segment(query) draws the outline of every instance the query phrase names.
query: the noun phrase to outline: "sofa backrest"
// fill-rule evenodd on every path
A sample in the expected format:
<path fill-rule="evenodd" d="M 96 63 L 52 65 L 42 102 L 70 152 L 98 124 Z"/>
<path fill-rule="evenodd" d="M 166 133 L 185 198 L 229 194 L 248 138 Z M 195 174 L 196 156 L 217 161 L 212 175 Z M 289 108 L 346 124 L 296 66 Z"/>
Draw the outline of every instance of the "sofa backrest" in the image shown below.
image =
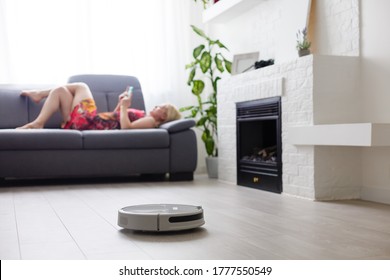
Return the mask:
<path fill-rule="evenodd" d="M 132 103 L 131 107 L 136 109 L 145 110 L 144 100 L 141 87 L 139 82 L 137 78 L 132 76 L 112 75 L 92 75 L 78 75 L 70 77 L 68 81 L 69 83 L 78 82 L 83 82 L 87 84 L 90 88 L 96 102 L 97 107 L 99 112 L 108 112 L 114 110 L 118 102 L 118 95 L 125 91 L 128 86 L 133 86 L 133 90 Z"/>
<path fill-rule="evenodd" d="M 77 75 L 69 78 L 69 82 L 84 82 L 90 87 L 98 108 L 98 112 L 105 112 L 114 110 L 117 104 L 119 94 L 126 90 L 126 86 L 133 86 L 132 108 L 145 110 L 144 100 L 140 84 L 137 78 L 131 76 L 111 75 Z M 52 85 L 0 85 L 0 129 L 13 128 L 23 125 L 35 119 L 42 108 L 43 102 L 37 104 L 25 97 L 20 96 L 21 90 L 32 89 L 47 89 L 53 87 Z M 59 128 L 63 119 L 58 111 L 48 122 L 45 127 L 50 128 Z"/>
<path fill-rule="evenodd" d="M 7 87 L 1 86 L 0 89 L 0 128 L 13 128 L 21 125 L 25 123 L 28 119 L 28 115 L 27 104 L 25 100 L 19 97 L 20 90 L 11 87 Z"/>
<path fill-rule="evenodd" d="M 15 84 L 13 85 L 0 85 L 0 129 L 13 128 L 21 126 L 27 123 L 36 118 L 43 104 L 43 101 L 40 105 L 33 102 L 29 99 L 25 97 L 20 96 L 22 90 L 31 89 L 46 89 L 52 87 L 52 85 L 37 85 Z M 48 123 L 48 127 L 59 127 L 61 123 L 61 116 L 58 112 L 51 119 Z"/>

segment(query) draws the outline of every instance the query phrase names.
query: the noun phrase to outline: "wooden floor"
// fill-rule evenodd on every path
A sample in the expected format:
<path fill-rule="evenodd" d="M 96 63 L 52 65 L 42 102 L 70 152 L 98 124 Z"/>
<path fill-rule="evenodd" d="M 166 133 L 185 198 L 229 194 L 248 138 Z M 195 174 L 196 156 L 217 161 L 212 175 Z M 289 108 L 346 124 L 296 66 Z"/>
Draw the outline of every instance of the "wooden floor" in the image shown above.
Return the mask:
<path fill-rule="evenodd" d="M 390 205 L 385 205 L 362 201 L 317 202 L 226 184 L 198 175 L 193 182 L 110 182 L 100 183 L 70 182 L 73 184 L 61 184 L 57 183 L 33 186 L 9 186 L 0 188 L 0 259 L 203 259 L 383 259 L 390 259 Z M 204 207 L 206 224 L 197 230 L 174 233 L 147 233 L 124 230 L 117 226 L 117 210 L 125 206 L 145 203 L 174 203 L 200 205 Z"/>

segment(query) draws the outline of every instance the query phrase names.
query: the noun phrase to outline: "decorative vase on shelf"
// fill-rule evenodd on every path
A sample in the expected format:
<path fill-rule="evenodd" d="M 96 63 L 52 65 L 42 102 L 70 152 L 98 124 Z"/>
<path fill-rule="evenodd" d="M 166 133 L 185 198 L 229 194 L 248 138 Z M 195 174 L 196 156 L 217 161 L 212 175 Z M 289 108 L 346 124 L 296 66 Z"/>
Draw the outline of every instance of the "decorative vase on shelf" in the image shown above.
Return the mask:
<path fill-rule="evenodd" d="M 298 53 L 299 57 L 305 56 L 310 54 L 310 52 L 311 54 L 310 49 L 301 49 L 297 51 L 299 52 Z"/>

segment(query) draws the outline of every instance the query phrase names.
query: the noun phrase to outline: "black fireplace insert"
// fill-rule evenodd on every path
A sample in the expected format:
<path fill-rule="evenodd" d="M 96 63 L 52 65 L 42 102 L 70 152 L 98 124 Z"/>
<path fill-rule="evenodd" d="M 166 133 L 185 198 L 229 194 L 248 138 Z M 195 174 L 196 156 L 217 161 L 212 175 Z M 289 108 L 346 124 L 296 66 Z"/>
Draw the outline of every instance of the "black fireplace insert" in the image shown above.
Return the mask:
<path fill-rule="evenodd" d="M 243 186 L 250 187 L 277 193 L 282 193 L 282 162 L 281 158 L 282 154 L 281 131 L 281 97 L 273 97 L 258 100 L 236 103 L 237 136 L 237 184 Z"/>

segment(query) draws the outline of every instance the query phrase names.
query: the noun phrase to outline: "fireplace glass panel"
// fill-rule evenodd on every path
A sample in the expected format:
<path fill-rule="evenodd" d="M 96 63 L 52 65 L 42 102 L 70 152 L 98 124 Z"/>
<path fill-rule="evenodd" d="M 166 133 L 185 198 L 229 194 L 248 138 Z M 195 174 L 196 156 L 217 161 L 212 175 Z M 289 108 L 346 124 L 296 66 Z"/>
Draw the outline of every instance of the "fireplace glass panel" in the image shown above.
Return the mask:
<path fill-rule="evenodd" d="M 281 110 L 280 97 L 237 103 L 237 184 L 243 186 L 251 187 L 272 192 L 281 193 L 282 189 L 282 173 L 281 150 Z"/>
<path fill-rule="evenodd" d="M 277 146 L 277 125 L 276 120 L 259 120 L 257 121 L 244 121 L 240 122 L 240 148 L 239 146 L 240 154 L 240 160 L 244 160 L 246 161 L 276 163 L 276 151 L 275 147 Z"/>

